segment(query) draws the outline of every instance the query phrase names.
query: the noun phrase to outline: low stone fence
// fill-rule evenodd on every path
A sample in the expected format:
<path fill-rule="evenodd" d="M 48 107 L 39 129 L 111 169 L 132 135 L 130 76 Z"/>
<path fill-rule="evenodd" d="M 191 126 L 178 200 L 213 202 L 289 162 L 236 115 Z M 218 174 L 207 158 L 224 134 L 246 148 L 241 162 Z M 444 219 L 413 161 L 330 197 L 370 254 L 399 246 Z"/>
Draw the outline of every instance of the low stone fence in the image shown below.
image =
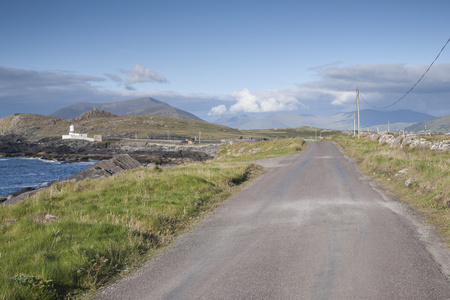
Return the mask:
<path fill-rule="evenodd" d="M 416 147 L 429 148 L 433 150 L 450 151 L 450 140 L 436 141 L 429 141 L 414 134 L 400 135 L 396 137 L 390 134 L 370 134 L 365 137 L 373 141 L 378 141 L 379 144 L 388 144 L 392 148 L 402 148 L 406 146 L 412 148 Z"/>

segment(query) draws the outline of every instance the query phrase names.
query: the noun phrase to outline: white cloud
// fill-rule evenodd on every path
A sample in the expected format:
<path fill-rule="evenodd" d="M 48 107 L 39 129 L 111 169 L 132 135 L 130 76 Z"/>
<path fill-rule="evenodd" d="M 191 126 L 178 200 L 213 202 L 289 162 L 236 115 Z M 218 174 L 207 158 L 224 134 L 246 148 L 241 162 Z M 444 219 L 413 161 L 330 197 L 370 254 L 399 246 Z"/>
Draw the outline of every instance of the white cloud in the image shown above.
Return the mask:
<path fill-rule="evenodd" d="M 230 106 L 229 111 L 230 113 L 249 112 L 257 113 L 260 112 L 266 112 L 289 111 L 297 110 L 300 103 L 296 98 L 279 92 L 276 90 L 271 90 L 251 93 L 248 89 L 243 89 L 243 90 L 232 93 L 232 97 L 235 99 L 236 103 Z"/>
<path fill-rule="evenodd" d="M 135 64 L 133 67 L 133 70 L 129 71 L 122 71 L 127 74 L 127 77 L 125 81 L 126 84 L 129 85 L 137 83 L 153 82 L 157 82 L 162 83 L 167 82 L 167 79 L 163 76 L 148 68 L 139 64 Z"/>
<path fill-rule="evenodd" d="M 393 103 L 405 94 L 417 81 L 427 68 L 427 65 L 381 64 L 373 65 L 366 64 L 340 67 L 333 67 L 317 71 L 318 80 L 300 84 L 286 89 L 255 91 L 255 92 L 245 89 L 231 94 L 231 100 L 220 103 L 229 107 L 226 111 L 223 107 L 213 111 L 233 114 L 287 111 L 296 111 L 300 114 L 311 114 L 328 115 L 343 111 L 354 111 L 356 102 L 356 88 L 359 87 L 361 99 L 360 103 L 362 109 L 373 108 L 383 108 Z M 448 102 L 450 95 L 450 63 L 435 64 L 414 89 L 403 99 L 390 109 L 407 109 L 419 111 L 438 116 L 450 114 L 450 106 Z"/>
<path fill-rule="evenodd" d="M 331 98 L 335 98 L 332 100 L 330 104 L 338 106 L 341 105 L 351 104 L 355 103 L 356 97 L 356 92 L 354 91 L 325 91 L 326 94 L 330 95 Z"/>
<path fill-rule="evenodd" d="M 208 113 L 209 116 L 220 115 L 225 114 L 227 111 L 227 109 L 225 105 L 221 104 L 221 105 L 216 106 L 212 108 L 211 109 Z"/>

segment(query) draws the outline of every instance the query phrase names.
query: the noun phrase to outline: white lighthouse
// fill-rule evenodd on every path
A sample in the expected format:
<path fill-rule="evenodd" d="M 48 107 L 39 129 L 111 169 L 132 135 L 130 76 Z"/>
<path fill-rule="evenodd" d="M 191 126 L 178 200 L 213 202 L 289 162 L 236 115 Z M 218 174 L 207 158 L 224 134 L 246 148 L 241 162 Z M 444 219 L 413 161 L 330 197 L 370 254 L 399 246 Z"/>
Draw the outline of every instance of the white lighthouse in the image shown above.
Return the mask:
<path fill-rule="evenodd" d="M 75 132 L 75 128 L 73 124 L 71 126 L 70 124 L 68 135 L 63 135 L 62 137 L 63 141 L 65 139 L 73 139 L 82 140 L 91 141 L 91 142 L 95 140 L 94 138 L 89 138 L 86 133 L 79 133 Z"/>

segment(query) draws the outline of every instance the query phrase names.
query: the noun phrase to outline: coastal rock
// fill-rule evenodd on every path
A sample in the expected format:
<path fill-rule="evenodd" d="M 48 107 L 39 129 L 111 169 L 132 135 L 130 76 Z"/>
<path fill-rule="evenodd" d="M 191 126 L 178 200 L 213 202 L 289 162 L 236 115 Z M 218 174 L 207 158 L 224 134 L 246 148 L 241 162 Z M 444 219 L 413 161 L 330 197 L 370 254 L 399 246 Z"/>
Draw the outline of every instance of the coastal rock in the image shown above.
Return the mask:
<path fill-rule="evenodd" d="M 161 143 L 155 140 L 146 140 L 136 141 L 130 140 L 117 142 L 111 141 L 101 142 L 92 142 L 81 140 L 62 140 L 61 137 L 48 137 L 37 140 L 31 140 L 24 136 L 10 135 L 0 136 L 0 155 L 9 156 L 18 156 L 37 157 L 62 161 L 66 159 L 70 160 L 88 158 L 98 160 L 106 159 L 119 154 L 128 154 L 136 156 L 146 156 L 156 158 L 153 162 L 159 164 L 174 163 L 175 160 L 194 161 L 204 161 L 213 158 L 217 153 L 220 143 L 199 146 L 185 145 L 176 145 L 174 141 L 164 141 L 174 143 Z"/>
<path fill-rule="evenodd" d="M 19 202 L 20 201 L 33 195 L 39 191 L 39 189 L 36 189 L 29 187 L 22 189 L 7 196 L 5 201 L 1 202 L 0 200 L 0 205 L 7 205 Z"/>
<path fill-rule="evenodd" d="M 89 167 L 85 170 L 71 176 L 63 180 L 75 181 L 79 181 L 83 180 L 87 178 L 103 178 L 108 177 L 126 170 L 129 170 L 143 166 L 138 161 L 127 154 L 122 154 L 107 160 L 100 161 Z"/>
<path fill-rule="evenodd" d="M 7 197 L 3 196 L 0 196 L 0 203 L 1 203 L 7 200 Z"/>
<path fill-rule="evenodd" d="M 7 196 L 7 200 L 11 199 L 12 198 L 16 197 L 27 192 L 29 192 L 34 190 L 34 188 L 29 187 L 25 187 L 20 190 L 13 193 Z"/>

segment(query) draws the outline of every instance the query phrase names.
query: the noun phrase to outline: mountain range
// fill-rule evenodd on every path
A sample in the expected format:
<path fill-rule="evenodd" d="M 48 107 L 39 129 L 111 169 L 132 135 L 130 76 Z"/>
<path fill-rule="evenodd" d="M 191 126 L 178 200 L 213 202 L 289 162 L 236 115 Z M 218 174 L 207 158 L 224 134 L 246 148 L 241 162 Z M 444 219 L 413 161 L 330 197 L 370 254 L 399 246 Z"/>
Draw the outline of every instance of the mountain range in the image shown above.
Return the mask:
<path fill-rule="evenodd" d="M 353 112 L 344 112 L 328 116 L 302 115 L 277 113 L 261 118 L 257 118 L 245 115 L 239 116 L 223 117 L 214 122 L 218 124 L 240 129 L 258 129 L 281 128 L 294 128 L 302 126 L 308 126 L 331 129 L 344 130 L 349 130 L 353 129 L 355 116 Z M 381 130 L 387 130 L 388 124 L 391 131 L 400 130 L 419 122 L 423 122 L 435 118 L 434 116 L 409 110 L 385 111 L 368 109 L 360 111 L 360 124 L 361 128 L 370 128 L 375 131 L 377 126 Z"/>
<path fill-rule="evenodd" d="M 102 103 L 92 103 L 84 102 L 73 104 L 58 110 L 49 115 L 54 117 L 70 119 L 78 116 L 85 112 L 96 109 L 100 110 L 104 110 L 117 115 L 150 115 L 170 117 L 203 121 L 203 120 L 193 114 L 177 108 L 173 107 L 166 103 L 150 97 L 143 97 L 145 98 L 140 98 L 116 102 Z"/>
<path fill-rule="evenodd" d="M 353 130 L 355 116 L 354 112 L 343 112 L 328 116 L 306 115 L 302 115 L 282 113 L 276 113 L 260 118 L 247 115 L 228 116 L 220 118 L 213 123 L 239 129 L 295 128 L 303 126 L 308 126 L 327 129 L 344 130 Z M 151 115 L 204 121 L 193 114 L 183 110 L 173 107 L 165 102 L 149 97 L 140 98 L 122 101 L 105 103 L 91 103 L 85 102 L 73 104 L 58 110 L 49 115 L 55 117 L 69 119 L 75 118 L 85 112 L 90 111 L 95 109 L 107 111 L 113 114 L 121 116 L 128 115 Z M 383 111 L 370 109 L 360 110 L 360 125 L 363 130 L 398 131 L 403 130 L 413 132 L 417 132 L 425 130 L 436 132 L 450 132 L 450 116 L 438 118 L 428 114 L 409 110 Z"/>

